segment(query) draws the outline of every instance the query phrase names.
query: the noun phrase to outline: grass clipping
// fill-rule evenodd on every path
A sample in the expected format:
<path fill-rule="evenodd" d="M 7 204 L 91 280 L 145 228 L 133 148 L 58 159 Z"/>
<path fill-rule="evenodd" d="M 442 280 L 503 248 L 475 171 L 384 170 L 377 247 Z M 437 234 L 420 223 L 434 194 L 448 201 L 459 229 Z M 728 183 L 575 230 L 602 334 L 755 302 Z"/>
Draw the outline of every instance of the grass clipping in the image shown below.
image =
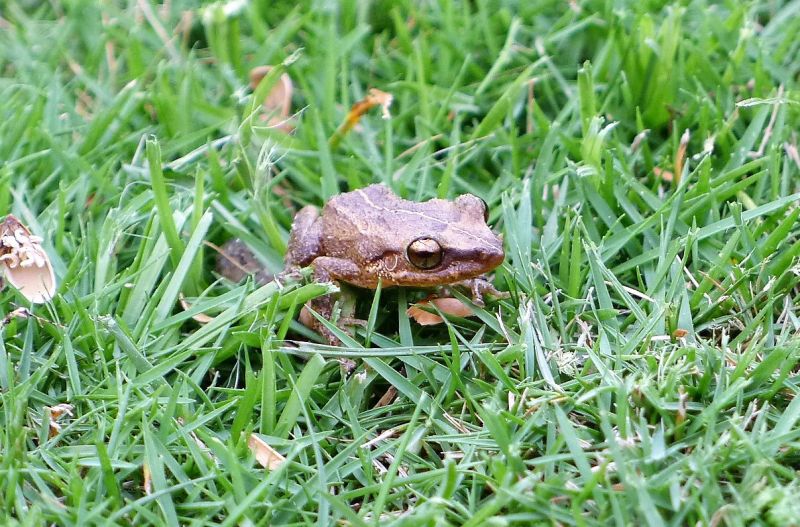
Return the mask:
<path fill-rule="evenodd" d="M 49 257 L 41 246 L 42 238 L 32 235 L 29 230 L 13 215 L 8 215 L 0 225 L 0 267 L 7 281 L 19 291 L 30 302 L 39 304 L 47 302 L 53 298 L 56 288 L 56 282 L 54 272 Z"/>
<path fill-rule="evenodd" d="M 334 133 L 329 140 L 329 147 L 336 148 L 344 137 L 361 119 L 369 110 L 375 107 L 380 107 L 382 117 L 385 121 L 391 118 L 391 114 L 389 108 L 393 101 L 393 95 L 372 87 L 364 98 L 353 104 L 344 121 Z"/>

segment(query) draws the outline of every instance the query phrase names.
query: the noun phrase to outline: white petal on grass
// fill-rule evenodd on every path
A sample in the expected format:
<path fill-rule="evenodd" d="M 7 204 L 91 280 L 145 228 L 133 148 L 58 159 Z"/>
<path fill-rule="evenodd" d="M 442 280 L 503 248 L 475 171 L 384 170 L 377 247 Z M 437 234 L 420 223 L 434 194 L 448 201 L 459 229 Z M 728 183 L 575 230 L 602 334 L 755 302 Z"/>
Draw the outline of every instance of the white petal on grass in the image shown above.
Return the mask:
<path fill-rule="evenodd" d="M 54 272 L 48 256 L 41 245 L 42 237 L 32 236 L 27 228 L 13 215 L 8 215 L 0 225 L 0 269 L 9 283 L 20 291 L 23 296 L 33 303 L 44 303 L 52 299 L 55 293 L 56 283 Z"/>

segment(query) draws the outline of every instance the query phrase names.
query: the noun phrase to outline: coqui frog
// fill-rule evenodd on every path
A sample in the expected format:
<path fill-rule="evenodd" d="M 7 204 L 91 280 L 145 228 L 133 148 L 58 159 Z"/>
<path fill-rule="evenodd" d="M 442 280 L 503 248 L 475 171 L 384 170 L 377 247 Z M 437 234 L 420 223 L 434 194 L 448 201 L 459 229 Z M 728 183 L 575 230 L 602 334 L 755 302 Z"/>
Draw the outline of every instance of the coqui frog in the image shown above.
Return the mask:
<path fill-rule="evenodd" d="M 374 289 L 378 286 L 434 287 L 456 284 L 470 287 L 475 303 L 482 304 L 482 293 L 500 294 L 481 276 L 499 266 L 504 260 L 503 242 L 487 225 L 488 210 L 484 201 L 472 194 L 464 194 L 453 200 L 432 199 L 425 202 L 415 202 L 402 199 L 384 185 L 378 184 L 332 197 L 321 211 L 313 206 L 304 207 L 296 215 L 291 229 L 285 261 L 285 273 L 301 267 L 312 266 L 314 280 L 320 282 L 343 282 L 362 288 Z M 335 299 L 328 295 L 311 300 L 308 306 L 326 319 L 331 319 Z M 307 317 L 313 328 L 333 344 L 338 344 L 338 339 L 314 317 Z M 226 248 L 225 252 L 241 259 L 241 245 Z M 245 265 L 247 272 L 258 272 L 253 265 Z"/>

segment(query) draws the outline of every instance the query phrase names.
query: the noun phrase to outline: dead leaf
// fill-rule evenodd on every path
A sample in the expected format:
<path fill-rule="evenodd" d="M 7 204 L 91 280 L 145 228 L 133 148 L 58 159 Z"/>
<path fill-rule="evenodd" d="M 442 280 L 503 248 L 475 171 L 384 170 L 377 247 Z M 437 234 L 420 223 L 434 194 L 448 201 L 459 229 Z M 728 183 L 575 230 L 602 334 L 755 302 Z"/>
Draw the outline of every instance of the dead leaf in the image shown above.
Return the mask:
<path fill-rule="evenodd" d="M 688 333 L 688 330 L 679 328 L 673 331 L 672 336 L 677 339 L 685 337 Z"/>
<path fill-rule="evenodd" d="M 674 181 L 676 185 L 680 183 L 680 179 L 682 175 L 686 154 L 687 147 L 690 139 L 690 133 L 688 129 L 686 129 L 680 139 L 679 147 L 676 153 L 674 163 L 674 175 L 675 173 Z"/>
<path fill-rule="evenodd" d="M 151 473 L 148 465 L 145 461 L 143 464 L 143 473 L 144 483 L 143 485 L 145 494 L 150 495 L 152 492 L 152 486 Z"/>
<path fill-rule="evenodd" d="M 74 407 L 69 404 L 63 403 L 50 407 L 45 407 L 49 416 L 49 421 L 48 425 L 49 429 L 48 436 L 51 439 L 57 436 L 62 431 L 62 426 L 57 421 L 65 414 L 72 418 Z"/>
<path fill-rule="evenodd" d="M 407 315 L 414 319 L 418 324 L 423 326 L 440 324 L 445 320 L 437 314 L 426 310 L 421 306 L 434 305 L 443 313 L 451 316 L 464 317 L 469 317 L 474 315 L 471 309 L 466 305 L 456 298 L 445 297 L 424 300 L 408 308 Z"/>
<path fill-rule="evenodd" d="M 676 417 L 676 425 L 680 425 L 686 420 L 687 414 L 687 408 L 688 396 L 685 391 L 684 387 L 681 385 L 678 390 L 678 407 Z"/>
<path fill-rule="evenodd" d="M 466 435 L 470 433 L 470 430 L 466 426 L 464 422 L 457 419 L 448 413 L 444 411 L 444 416 L 447 421 L 457 430 L 461 433 Z"/>
<path fill-rule="evenodd" d="M 397 390 L 394 386 L 390 386 L 387 390 L 374 406 L 373 408 L 378 408 L 386 406 L 390 404 L 395 398 L 397 394 Z"/>
<path fill-rule="evenodd" d="M 262 117 L 270 128 L 275 128 L 285 133 L 289 133 L 295 129 L 290 119 L 291 107 L 291 103 L 293 92 L 293 83 L 290 76 L 286 73 L 283 73 L 267 95 L 262 104 L 265 113 Z M 250 85 L 251 89 L 255 90 L 263 79 L 273 68 L 273 66 L 266 65 L 253 68 L 250 72 Z"/>
<path fill-rule="evenodd" d="M 0 322 L 0 328 L 1 328 L 8 324 L 11 320 L 15 318 L 26 319 L 32 316 L 32 313 L 26 308 L 22 307 L 14 310 L 7 314 Z M 0 275 L 0 277 L 0 283 L 2 280 Z"/>
<path fill-rule="evenodd" d="M 66 403 L 62 403 L 54 406 L 49 407 L 50 413 L 52 418 L 57 419 L 66 414 L 70 417 L 73 417 L 73 412 L 74 406 Z"/>
<path fill-rule="evenodd" d="M 236 284 L 249 275 L 253 275 L 257 285 L 263 285 L 270 281 L 274 278 L 255 254 L 244 242 L 237 238 L 228 241 L 221 248 L 209 242 L 204 243 L 218 253 L 216 260 L 216 272 Z"/>
<path fill-rule="evenodd" d="M 374 88 L 369 91 L 366 100 L 372 104 L 381 106 L 381 115 L 384 120 L 388 120 L 392 117 L 389 108 L 393 101 L 393 95 Z"/>
<path fill-rule="evenodd" d="M 659 167 L 654 167 L 653 170 L 654 174 L 662 179 L 667 182 L 672 182 L 674 178 L 673 173 L 670 171 L 662 169 Z"/>
<path fill-rule="evenodd" d="M 250 434 L 248 441 L 248 446 L 255 456 L 257 461 L 262 467 L 270 470 L 274 470 L 281 466 L 286 461 L 284 457 L 258 436 L 254 434 Z"/>
<path fill-rule="evenodd" d="M 0 267 L 9 283 L 19 290 L 22 295 L 32 303 L 44 303 L 52 299 L 56 289 L 56 281 L 51 262 L 41 245 L 42 238 L 32 235 L 28 229 L 15 217 L 9 214 L 0 225 Z"/>
<path fill-rule="evenodd" d="M 383 119 L 391 119 L 389 108 L 393 101 L 393 95 L 372 87 L 364 98 L 353 104 L 344 121 L 334 133 L 329 140 L 329 145 L 333 148 L 337 146 L 342 139 L 361 119 L 366 112 L 377 106 L 381 106 L 382 116 Z"/>
<path fill-rule="evenodd" d="M 299 314 L 298 319 L 305 327 L 312 329 L 316 328 L 317 321 L 316 319 L 305 305 L 301 309 Z"/>
<path fill-rule="evenodd" d="M 48 439 L 52 439 L 60 433 L 62 429 L 61 425 L 51 419 L 49 422 L 48 431 Z"/>
<path fill-rule="evenodd" d="M 200 314 L 193 315 L 192 319 L 199 323 L 204 324 L 208 323 L 214 320 L 214 317 L 209 316 L 204 313 L 198 313 Z M 184 297 L 183 293 L 179 293 L 179 300 L 184 311 L 190 310 L 192 306 Z"/>

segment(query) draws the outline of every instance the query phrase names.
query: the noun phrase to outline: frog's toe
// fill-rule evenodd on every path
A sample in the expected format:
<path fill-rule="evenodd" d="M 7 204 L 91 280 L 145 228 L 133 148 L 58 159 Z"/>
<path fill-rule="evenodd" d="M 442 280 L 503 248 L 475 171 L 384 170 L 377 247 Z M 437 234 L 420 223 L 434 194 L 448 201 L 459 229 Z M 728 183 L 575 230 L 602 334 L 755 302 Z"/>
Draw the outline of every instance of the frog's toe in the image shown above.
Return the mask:
<path fill-rule="evenodd" d="M 362 319 L 351 317 L 340 317 L 338 326 L 352 326 L 367 327 L 367 321 Z"/>
<path fill-rule="evenodd" d="M 471 292 L 472 302 L 476 305 L 481 307 L 485 306 L 484 296 L 488 295 L 494 298 L 502 299 L 510 297 L 509 293 L 497 290 L 491 282 L 484 276 L 465 280 L 452 285 L 465 288 Z"/>

